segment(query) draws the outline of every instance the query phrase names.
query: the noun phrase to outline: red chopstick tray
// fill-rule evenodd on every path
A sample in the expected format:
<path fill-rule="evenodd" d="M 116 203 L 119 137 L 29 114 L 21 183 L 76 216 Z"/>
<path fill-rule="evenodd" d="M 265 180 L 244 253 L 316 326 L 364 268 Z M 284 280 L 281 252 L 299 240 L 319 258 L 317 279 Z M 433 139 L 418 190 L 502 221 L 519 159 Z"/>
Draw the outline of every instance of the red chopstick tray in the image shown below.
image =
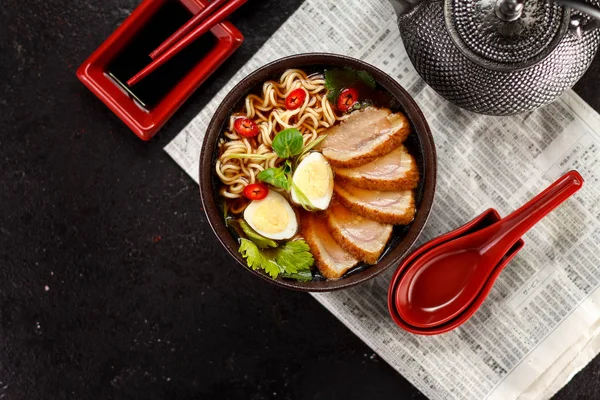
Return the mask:
<path fill-rule="evenodd" d="M 243 42 L 243 35 L 230 23 L 226 21 L 215 26 L 210 32 L 217 38 L 216 43 L 168 92 L 153 107 L 147 108 L 141 106 L 120 86 L 108 74 L 108 65 L 127 45 L 141 28 L 170 0 L 144 0 L 132 13 L 110 36 L 77 70 L 77 78 L 101 100 L 142 140 L 150 140 L 185 101 Z M 205 0 L 179 0 L 192 14 L 196 13 L 209 2 Z"/>

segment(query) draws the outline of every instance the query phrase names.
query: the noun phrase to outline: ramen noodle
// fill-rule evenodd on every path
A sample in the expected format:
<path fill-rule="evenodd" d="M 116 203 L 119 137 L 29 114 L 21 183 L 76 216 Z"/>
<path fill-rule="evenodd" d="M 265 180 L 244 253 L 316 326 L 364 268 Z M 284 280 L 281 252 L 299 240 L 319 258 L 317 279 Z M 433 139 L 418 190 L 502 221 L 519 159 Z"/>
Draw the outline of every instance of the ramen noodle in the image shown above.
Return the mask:
<path fill-rule="evenodd" d="M 219 142 L 219 155 L 216 166 L 216 171 L 223 185 L 219 193 L 224 197 L 230 199 L 241 199 L 231 203 L 231 212 L 240 213 L 246 205 L 242 192 L 245 186 L 256 182 L 258 173 L 267 168 L 279 165 L 281 161 L 271 147 L 274 136 L 279 132 L 287 128 L 296 128 L 302 133 L 304 145 L 310 144 L 325 130 L 341 120 L 346 119 L 347 115 L 338 116 L 328 98 L 323 74 L 308 75 L 304 71 L 297 69 L 289 69 L 284 72 L 278 82 L 270 80 L 263 84 L 261 95 L 253 94 L 246 95 L 243 112 L 231 115 L 224 136 Z M 240 136 L 234 129 L 234 121 L 241 116 L 252 119 L 258 127 L 260 132 L 256 137 L 248 138 Z M 303 88 L 308 93 L 302 106 L 294 110 L 287 110 L 285 103 L 286 98 L 294 89 Z M 234 158 L 238 155 L 257 156 L 256 158 Z"/>

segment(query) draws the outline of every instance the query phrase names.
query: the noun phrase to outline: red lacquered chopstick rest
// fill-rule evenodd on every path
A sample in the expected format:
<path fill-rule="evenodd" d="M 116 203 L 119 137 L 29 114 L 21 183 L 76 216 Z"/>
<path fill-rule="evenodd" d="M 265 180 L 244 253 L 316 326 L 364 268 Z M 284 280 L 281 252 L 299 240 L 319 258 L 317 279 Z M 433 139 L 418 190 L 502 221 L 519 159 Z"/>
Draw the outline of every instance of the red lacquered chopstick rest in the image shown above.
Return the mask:
<path fill-rule="evenodd" d="M 210 16 L 190 31 L 181 39 L 166 49 L 151 62 L 127 81 L 127 86 L 133 86 L 146 77 L 151 74 L 168 61 L 189 46 L 195 41 L 212 29 L 216 25 L 221 23 L 233 12 L 248 0 L 231 0 L 230 2 Z"/>
<path fill-rule="evenodd" d="M 147 0 L 142 2 L 131 14 L 77 70 L 77 77 L 102 101 L 142 140 L 150 140 L 185 101 L 242 43 L 244 37 L 232 24 L 226 21 L 216 25 L 207 33 L 167 62 L 157 71 L 134 87 L 130 87 L 125 83 L 128 79 L 151 61 L 148 54 L 173 33 L 199 12 L 209 6 L 208 0 Z"/>
<path fill-rule="evenodd" d="M 431 248 L 406 267 L 406 271 L 398 283 L 395 298 L 397 313 L 409 325 L 422 328 L 429 328 L 437 326 L 455 318 L 473 302 L 498 264 L 516 242 L 537 222 L 582 187 L 583 179 L 578 172 L 571 170 L 526 204 L 503 219 L 483 229 Z"/>

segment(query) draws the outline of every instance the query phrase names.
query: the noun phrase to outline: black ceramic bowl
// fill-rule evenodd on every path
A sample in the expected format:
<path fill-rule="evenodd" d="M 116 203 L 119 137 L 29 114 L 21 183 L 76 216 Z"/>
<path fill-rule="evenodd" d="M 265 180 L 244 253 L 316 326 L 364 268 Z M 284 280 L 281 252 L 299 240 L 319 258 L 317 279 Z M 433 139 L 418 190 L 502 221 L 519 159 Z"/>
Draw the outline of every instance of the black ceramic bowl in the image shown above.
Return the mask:
<path fill-rule="evenodd" d="M 349 287 L 368 280 L 390 267 L 395 266 L 407 253 L 422 230 L 430 212 L 434 195 L 436 179 L 436 156 L 434 142 L 429 128 L 424 116 L 411 96 L 392 78 L 377 68 L 360 60 L 338 55 L 319 53 L 309 53 L 287 57 L 268 64 L 251 73 L 233 88 L 217 109 L 207 129 L 200 156 L 200 169 L 199 173 L 201 199 L 210 224 L 218 239 L 224 247 L 243 269 L 277 286 L 304 291 L 330 291 Z M 308 282 L 301 282 L 280 278 L 274 280 L 261 271 L 254 271 L 247 267 L 246 262 L 238 252 L 239 245 L 236 239 L 225 225 L 221 207 L 222 201 L 218 192 L 220 182 L 214 170 L 217 154 L 217 142 L 222 135 L 230 114 L 242 108 L 244 99 L 247 94 L 260 88 L 264 82 L 271 79 L 277 80 L 284 71 L 291 68 L 298 68 L 306 70 L 322 70 L 329 67 L 348 67 L 369 72 L 374 77 L 378 84 L 389 92 L 399 104 L 399 108 L 410 120 L 412 132 L 405 144 L 417 162 L 422 179 L 416 190 L 416 199 L 417 213 L 414 221 L 409 226 L 396 226 L 384 253 L 377 264 L 369 266 L 358 266 L 338 280 L 315 280 Z"/>

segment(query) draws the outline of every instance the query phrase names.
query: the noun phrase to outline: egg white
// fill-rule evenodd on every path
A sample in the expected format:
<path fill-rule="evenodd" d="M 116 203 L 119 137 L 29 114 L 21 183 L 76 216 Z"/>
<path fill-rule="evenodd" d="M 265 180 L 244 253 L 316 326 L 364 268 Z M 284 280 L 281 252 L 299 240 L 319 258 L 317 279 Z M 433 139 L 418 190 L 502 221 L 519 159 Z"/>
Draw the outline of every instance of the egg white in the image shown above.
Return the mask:
<path fill-rule="evenodd" d="M 331 200 L 333 192 L 333 172 L 330 165 L 324 156 L 318 152 L 312 152 L 303 159 L 297 167 L 292 178 L 295 184 L 310 201 L 314 207 L 320 210 L 326 210 Z M 305 174 L 312 165 L 317 165 L 324 166 L 326 171 L 326 178 L 320 182 L 324 185 L 325 192 L 324 195 L 315 197 L 312 193 L 304 188 L 302 183 L 298 178 L 301 174 Z M 298 196 L 294 187 L 292 187 L 291 196 L 294 203 L 300 204 Z"/>
<path fill-rule="evenodd" d="M 295 235 L 298 229 L 298 224 L 295 212 L 287 200 L 280 194 L 272 190 L 270 190 L 266 197 L 260 200 L 254 200 L 248 205 L 244 211 L 244 219 L 256 232 L 265 237 L 275 240 L 280 240 L 289 239 Z M 263 229 L 265 223 L 272 219 L 277 219 L 278 216 L 287 217 L 287 223 L 283 228 L 274 232 Z M 284 215 L 278 214 L 276 213 L 284 213 Z"/>

